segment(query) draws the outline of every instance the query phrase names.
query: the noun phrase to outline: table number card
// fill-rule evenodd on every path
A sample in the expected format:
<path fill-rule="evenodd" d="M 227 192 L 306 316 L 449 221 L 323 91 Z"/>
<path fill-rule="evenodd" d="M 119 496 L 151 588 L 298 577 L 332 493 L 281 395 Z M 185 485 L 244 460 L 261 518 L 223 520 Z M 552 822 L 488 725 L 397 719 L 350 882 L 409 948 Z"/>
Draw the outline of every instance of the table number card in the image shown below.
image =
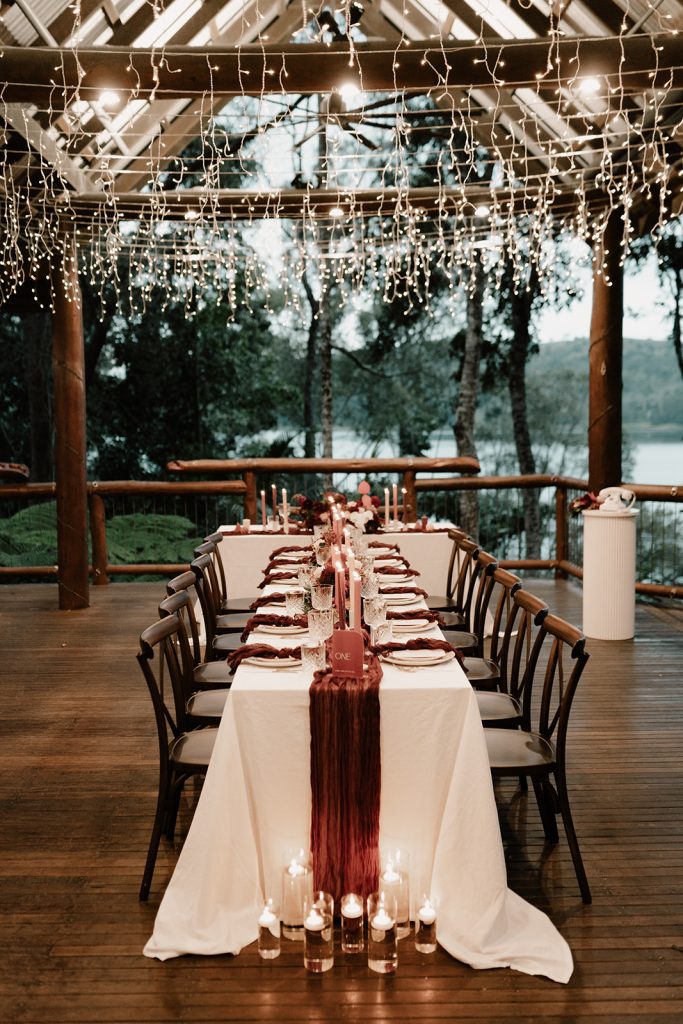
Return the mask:
<path fill-rule="evenodd" d="M 352 630 L 335 630 L 330 640 L 330 659 L 334 675 L 346 677 L 361 678 L 363 674 L 364 646 L 361 634 Z"/>

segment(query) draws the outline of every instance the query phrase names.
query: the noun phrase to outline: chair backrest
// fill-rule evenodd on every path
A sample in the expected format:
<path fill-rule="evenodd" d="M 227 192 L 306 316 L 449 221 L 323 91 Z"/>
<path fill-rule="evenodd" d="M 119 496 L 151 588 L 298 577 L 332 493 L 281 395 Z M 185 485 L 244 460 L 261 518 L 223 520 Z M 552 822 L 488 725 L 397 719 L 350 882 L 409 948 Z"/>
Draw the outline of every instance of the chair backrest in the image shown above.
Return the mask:
<path fill-rule="evenodd" d="M 195 585 L 202 614 L 206 641 L 205 660 L 210 660 L 210 656 L 214 639 L 216 634 L 216 618 L 218 613 L 211 578 L 213 568 L 211 556 L 208 552 L 199 556 L 193 560 L 190 567 L 195 576 Z"/>
<path fill-rule="evenodd" d="M 220 613 L 222 604 L 227 599 L 227 588 L 225 574 L 216 541 L 208 540 L 194 549 L 195 559 L 209 554 L 210 563 L 204 573 L 212 589 L 213 601 L 216 611 L 216 615 Z"/>
<path fill-rule="evenodd" d="M 500 662 L 502 644 L 505 637 L 508 618 L 513 608 L 513 595 L 522 587 L 521 578 L 497 566 L 487 574 L 487 585 L 490 591 L 487 601 L 487 608 L 493 607 L 493 618 L 490 644 L 489 649 L 489 658 L 499 664 Z"/>
<path fill-rule="evenodd" d="M 162 767 L 169 762 L 169 733 L 175 738 L 185 730 L 186 720 L 183 668 L 179 655 L 180 625 L 177 615 L 173 614 L 154 623 L 140 634 L 140 648 L 137 658 L 148 686 L 154 708 Z M 171 684 L 173 703 L 171 708 L 164 692 L 164 680 L 167 673 Z"/>
<path fill-rule="evenodd" d="M 585 649 L 585 638 L 579 630 L 556 615 L 549 614 L 543 618 L 540 631 L 547 653 L 545 664 L 538 663 L 536 671 L 543 670 L 543 685 L 540 702 L 538 725 L 538 732 L 546 739 L 554 742 L 558 767 L 562 770 L 564 766 L 567 730 L 571 708 L 578 683 L 589 657 Z"/>
<path fill-rule="evenodd" d="M 204 544 L 212 543 L 214 547 L 212 554 L 215 568 L 220 582 L 221 594 L 223 601 L 227 600 L 228 595 L 227 590 L 227 580 L 224 565 L 221 557 L 220 546 L 225 539 L 223 534 L 218 531 L 204 538 Z"/>
<path fill-rule="evenodd" d="M 543 601 L 519 587 L 515 589 L 512 599 L 512 605 L 509 610 L 499 653 L 498 662 L 500 670 L 500 686 L 503 692 L 508 692 L 520 702 L 522 709 L 522 724 L 525 729 L 530 729 L 531 707 L 531 699 L 536 667 L 543 644 L 543 638 L 540 633 L 541 624 L 548 614 L 548 608 Z"/>
<path fill-rule="evenodd" d="M 494 573 L 498 566 L 497 560 L 486 552 L 478 551 L 474 568 L 472 573 L 470 605 L 469 613 L 471 622 L 471 630 L 477 635 L 477 656 L 483 656 L 489 606 L 493 591 L 491 583 Z"/>
<path fill-rule="evenodd" d="M 452 542 L 451 550 L 447 572 L 446 591 L 448 598 L 452 598 L 454 593 L 457 581 L 459 577 L 461 564 L 458 558 L 458 554 L 461 543 L 468 538 L 465 532 L 457 528 L 451 528 L 448 532 L 448 536 Z"/>
<path fill-rule="evenodd" d="M 191 582 L 189 586 L 172 592 L 160 602 L 158 608 L 160 619 L 173 614 L 177 615 L 181 629 L 180 647 L 184 658 L 189 657 L 192 668 L 202 661 L 199 627 L 194 610 L 194 600 L 197 596 L 195 585 L 196 577 L 190 572 L 182 575 L 191 577 Z"/>

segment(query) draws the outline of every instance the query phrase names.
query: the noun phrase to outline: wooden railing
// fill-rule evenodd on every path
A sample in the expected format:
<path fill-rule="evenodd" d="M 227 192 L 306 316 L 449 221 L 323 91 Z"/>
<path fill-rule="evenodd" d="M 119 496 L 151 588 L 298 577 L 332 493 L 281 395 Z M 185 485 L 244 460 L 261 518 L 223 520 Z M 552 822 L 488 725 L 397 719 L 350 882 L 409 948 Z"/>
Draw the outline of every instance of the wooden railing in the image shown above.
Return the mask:
<path fill-rule="evenodd" d="M 554 550 L 549 558 L 502 558 L 502 564 L 511 568 L 533 570 L 552 570 L 559 576 L 583 577 L 582 568 L 570 541 L 569 494 L 585 492 L 588 482 L 578 478 L 547 475 L 497 477 L 477 476 L 416 477 L 419 472 L 446 472 L 478 470 L 475 460 L 449 459 L 362 459 L 357 460 L 249 459 L 245 460 L 209 460 L 169 463 L 172 472 L 189 474 L 230 473 L 240 474 L 240 479 L 207 481 L 157 482 L 113 481 L 88 484 L 93 582 L 98 585 L 107 584 L 112 575 L 168 574 L 184 568 L 184 563 L 147 563 L 113 564 L 109 562 L 107 543 L 107 501 L 123 496 L 133 499 L 167 496 L 232 496 L 243 502 L 244 517 L 258 521 L 257 474 L 262 484 L 268 474 L 277 474 L 286 479 L 291 475 L 332 473 L 377 474 L 400 473 L 405 491 L 401 514 L 405 521 L 412 521 L 421 509 L 420 496 L 438 492 L 537 490 L 554 489 Z M 683 502 L 683 488 L 625 483 L 641 503 L 651 503 L 654 508 L 662 504 L 679 504 Z M 54 483 L 0 485 L 0 499 L 28 502 L 53 498 L 56 492 Z M 638 581 L 637 592 L 654 596 L 683 598 L 683 588 L 676 578 L 668 582 Z M 56 574 L 56 566 L 28 565 L 24 566 L 0 566 L 0 577 L 49 577 Z M 674 535 L 670 544 L 678 543 Z"/>

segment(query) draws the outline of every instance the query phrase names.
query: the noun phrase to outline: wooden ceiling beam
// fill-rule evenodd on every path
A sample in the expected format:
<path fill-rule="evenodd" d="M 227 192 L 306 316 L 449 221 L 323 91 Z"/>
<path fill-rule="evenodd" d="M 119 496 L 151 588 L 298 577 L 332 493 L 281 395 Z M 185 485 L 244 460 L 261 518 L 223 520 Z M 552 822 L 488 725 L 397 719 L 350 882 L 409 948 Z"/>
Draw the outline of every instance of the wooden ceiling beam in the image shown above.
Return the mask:
<path fill-rule="evenodd" d="M 264 90 L 271 93 L 310 94 L 328 92 L 350 80 L 349 45 L 344 43 L 323 46 L 317 44 L 251 45 L 229 48 L 159 48 L 153 51 L 110 47 L 73 50 L 41 47 L 6 47 L 0 54 L 0 80 L 6 83 L 3 93 L 6 102 L 36 102 L 44 106 L 49 96 L 54 104 L 72 101 L 77 90 L 83 100 L 95 100 L 103 89 L 114 89 L 129 97 L 157 97 L 165 99 L 205 95 L 260 95 Z M 547 74 L 548 41 L 490 41 L 486 44 L 452 41 L 435 45 L 433 41 L 416 42 L 400 48 L 357 43 L 355 49 L 365 91 L 420 91 L 448 87 L 538 85 L 538 76 Z M 672 76 L 674 86 L 683 86 L 683 34 L 616 38 L 571 38 L 560 40 L 553 49 L 559 63 L 551 77 L 597 76 L 616 88 L 622 79 L 627 88 L 649 89 L 653 83 L 653 67 L 657 67 L 656 84 L 664 85 Z"/>

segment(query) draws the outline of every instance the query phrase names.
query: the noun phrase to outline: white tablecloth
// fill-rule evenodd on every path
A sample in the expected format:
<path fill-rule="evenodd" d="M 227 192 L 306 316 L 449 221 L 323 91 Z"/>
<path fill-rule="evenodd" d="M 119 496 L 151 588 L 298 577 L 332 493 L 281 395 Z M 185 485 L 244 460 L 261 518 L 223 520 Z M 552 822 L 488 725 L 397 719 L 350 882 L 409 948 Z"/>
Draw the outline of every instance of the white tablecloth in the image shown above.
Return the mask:
<path fill-rule="evenodd" d="M 227 578 L 229 598 L 248 597 L 258 593 L 257 588 L 263 577 L 262 569 L 266 566 L 271 551 L 279 547 L 292 544 L 306 546 L 311 544 L 311 535 L 265 533 L 258 529 L 248 534 L 234 534 L 233 528 L 220 526 L 220 530 L 226 535 L 219 547 Z M 426 531 L 407 531 L 394 534 L 382 534 L 380 539 L 399 544 L 402 554 L 421 574 L 415 582 L 430 594 L 445 594 L 447 571 L 453 543 L 446 532 Z"/>
<path fill-rule="evenodd" d="M 566 983 L 573 971 L 570 949 L 547 917 L 507 888 L 505 864 L 484 737 L 475 696 L 457 663 L 453 662 L 412 672 L 385 665 L 380 692 L 382 776 L 379 843 L 409 849 L 413 892 L 428 891 L 439 900 L 438 940 L 449 953 L 477 968 L 509 966 Z M 292 846 L 308 848 L 311 803 L 310 784 L 309 676 L 304 671 L 263 669 L 242 665 L 236 673 L 199 803 L 174 874 L 163 898 L 145 955 L 164 959 L 185 953 L 236 953 L 257 938 L 257 915 L 265 895 L 280 899 L 282 870 Z"/>

